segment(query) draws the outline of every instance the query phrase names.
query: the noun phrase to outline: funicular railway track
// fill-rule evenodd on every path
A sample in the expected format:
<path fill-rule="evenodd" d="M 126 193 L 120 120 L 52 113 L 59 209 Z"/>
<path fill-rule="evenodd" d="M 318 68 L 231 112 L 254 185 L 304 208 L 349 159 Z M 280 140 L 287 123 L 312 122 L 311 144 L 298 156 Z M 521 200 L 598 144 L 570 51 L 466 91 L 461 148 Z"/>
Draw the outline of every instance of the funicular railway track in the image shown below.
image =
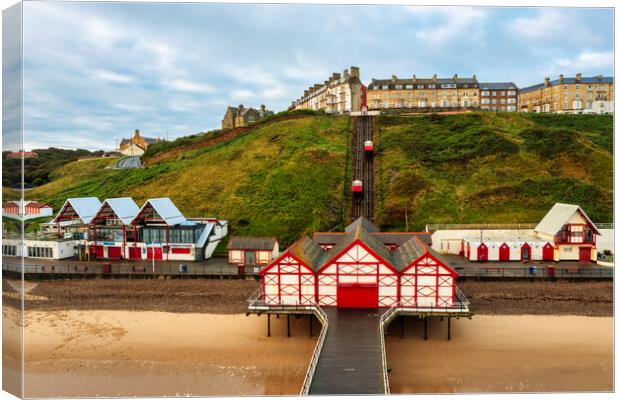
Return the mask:
<path fill-rule="evenodd" d="M 371 221 L 374 221 L 374 157 L 372 152 L 368 153 L 364 151 L 364 143 L 367 141 L 373 141 L 372 117 L 368 116 L 354 117 L 354 131 L 352 135 L 352 177 L 354 181 L 361 181 L 362 185 L 362 193 L 353 193 L 351 200 L 350 215 L 350 220 L 353 221 L 360 217 L 364 217 Z"/>

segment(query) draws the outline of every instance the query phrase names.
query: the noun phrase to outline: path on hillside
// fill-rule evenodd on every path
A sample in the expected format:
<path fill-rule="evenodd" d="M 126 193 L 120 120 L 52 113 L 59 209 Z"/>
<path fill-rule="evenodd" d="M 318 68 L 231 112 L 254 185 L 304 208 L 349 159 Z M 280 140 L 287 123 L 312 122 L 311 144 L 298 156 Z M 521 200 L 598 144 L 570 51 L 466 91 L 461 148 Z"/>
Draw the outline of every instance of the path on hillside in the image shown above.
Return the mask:
<path fill-rule="evenodd" d="M 361 196 L 352 194 L 350 212 L 350 221 L 352 222 L 360 217 L 364 217 L 371 221 L 374 221 L 374 154 L 368 155 L 364 153 L 364 142 L 370 140 L 374 142 L 373 135 L 373 117 L 369 116 L 354 117 L 354 130 L 352 136 L 352 180 L 362 180 L 363 192 Z"/>

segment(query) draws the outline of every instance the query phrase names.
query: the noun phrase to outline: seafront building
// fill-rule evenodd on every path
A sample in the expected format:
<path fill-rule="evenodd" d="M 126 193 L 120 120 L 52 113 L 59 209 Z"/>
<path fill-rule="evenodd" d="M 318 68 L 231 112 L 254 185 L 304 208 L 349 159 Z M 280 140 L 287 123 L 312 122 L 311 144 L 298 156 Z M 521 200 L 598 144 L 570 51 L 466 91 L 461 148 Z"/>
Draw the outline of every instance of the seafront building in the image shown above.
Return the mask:
<path fill-rule="evenodd" d="M 2 216 L 7 218 L 28 220 L 29 219 L 51 216 L 53 213 L 53 207 L 47 204 L 35 201 L 26 201 L 18 200 L 16 201 L 7 201 L 2 204 Z"/>
<path fill-rule="evenodd" d="M 27 234 L 23 241 L 18 235 L 5 234 L 3 238 L 3 255 L 32 258 L 55 259 L 78 258 L 82 260 L 155 260 L 170 261 L 174 260 L 197 261 L 210 258 L 218 244 L 228 233 L 228 221 L 211 218 L 186 218 L 178 209 L 169 198 L 148 199 L 140 209 L 131 198 L 115 198 L 107 199 L 102 203 L 95 197 L 67 199 L 56 216 L 35 234 Z"/>
<path fill-rule="evenodd" d="M 552 80 L 547 76 L 542 83 L 530 86 L 521 89 L 519 95 L 519 111 L 524 112 L 549 113 L 588 114 L 605 114 L 614 112 L 614 86 L 613 77 L 605 77 L 601 75 L 590 77 L 583 77 L 580 72 L 574 77 L 566 77 L 560 74 L 558 79 Z"/>
<path fill-rule="evenodd" d="M 556 203 L 536 226 L 528 227 L 510 227 L 509 225 L 483 228 L 477 227 L 456 226 L 445 229 L 439 229 L 433 232 L 433 247 L 439 252 L 445 254 L 457 254 L 471 261 L 576 261 L 586 263 L 597 261 L 597 236 L 601 235 L 600 231 L 581 208 L 577 205 Z"/>
<path fill-rule="evenodd" d="M 303 96 L 297 100 L 293 101 L 288 110 L 300 110 L 304 109 L 315 110 L 321 110 L 328 114 L 341 114 L 355 112 L 360 112 L 365 106 L 366 92 L 366 88 L 362 83 L 360 79 L 360 71 L 358 67 L 352 66 L 348 69 L 345 69 L 342 74 L 335 73 L 322 83 L 318 83 L 305 90 Z"/>
<path fill-rule="evenodd" d="M 119 150 L 122 155 L 131 156 L 142 156 L 149 146 L 162 141 L 158 136 L 158 138 L 142 137 L 138 129 L 136 129 L 133 136 L 129 139 L 125 138 L 121 141 L 119 146 Z"/>

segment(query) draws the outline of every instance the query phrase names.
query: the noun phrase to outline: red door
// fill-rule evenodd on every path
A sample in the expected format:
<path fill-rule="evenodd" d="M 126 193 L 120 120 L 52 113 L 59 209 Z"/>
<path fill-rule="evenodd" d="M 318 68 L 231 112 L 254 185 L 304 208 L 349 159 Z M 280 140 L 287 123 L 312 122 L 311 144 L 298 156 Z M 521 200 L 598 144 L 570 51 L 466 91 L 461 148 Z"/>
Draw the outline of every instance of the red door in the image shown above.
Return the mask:
<path fill-rule="evenodd" d="M 591 261 L 591 248 L 589 247 L 580 247 L 579 250 L 579 262 L 586 262 L 586 263 Z"/>
<path fill-rule="evenodd" d="M 141 259 L 141 248 L 137 247 L 129 247 L 129 258 L 132 259 Z"/>
<path fill-rule="evenodd" d="M 478 261 L 487 261 L 488 259 L 488 249 L 486 245 L 482 243 L 478 248 L 477 251 L 477 257 Z"/>
<path fill-rule="evenodd" d="M 107 248 L 108 252 L 108 258 L 111 259 L 120 259 L 121 257 L 122 252 L 121 251 L 121 247 L 117 246 L 111 246 Z"/>
<path fill-rule="evenodd" d="M 502 261 L 509 261 L 510 259 L 510 250 L 509 246 L 505 243 L 504 243 L 500 246 L 499 251 L 499 260 Z"/>
<path fill-rule="evenodd" d="M 155 247 L 154 250 L 155 250 L 154 255 L 154 259 L 157 260 L 162 260 L 163 258 L 163 252 L 161 247 Z M 147 247 L 147 258 L 148 260 L 152 260 L 153 258 L 153 248 L 149 247 L 148 249 Z"/>
<path fill-rule="evenodd" d="M 104 258 L 104 247 L 102 246 L 94 246 L 95 250 L 95 258 Z"/>
<path fill-rule="evenodd" d="M 549 243 L 547 243 L 543 248 L 543 260 L 546 261 L 553 261 L 554 259 L 554 246 Z"/>
<path fill-rule="evenodd" d="M 378 285 L 363 285 L 355 284 L 353 285 L 339 285 L 337 288 L 337 306 L 340 308 L 378 308 Z"/>

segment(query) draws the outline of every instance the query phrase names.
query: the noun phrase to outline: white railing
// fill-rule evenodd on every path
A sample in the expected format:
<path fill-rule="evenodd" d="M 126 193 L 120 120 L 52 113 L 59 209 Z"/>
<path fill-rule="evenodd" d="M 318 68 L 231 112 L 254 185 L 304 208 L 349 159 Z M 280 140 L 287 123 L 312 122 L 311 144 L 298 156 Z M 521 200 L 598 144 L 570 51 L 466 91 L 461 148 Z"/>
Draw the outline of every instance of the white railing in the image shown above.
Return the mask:
<path fill-rule="evenodd" d="M 314 350 L 313 355 L 308 368 L 300 393 L 300 395 L 308 395 L 310 388 L 322 349 L 324 343 L 328 328 L 328 320 L 327 316 L 320 306 L 315 303 L 315 314 L 319 320 L 322 324 L 322 328 Z"/>
<path fill-rule="evenodd" d="M 300 393 L 302 395 L 308 395 L 312 381 L 323 346 L 328 329 L 329 324 L 327 315 L 319 305 L 314 302 L 310 304 L 269 304 L 264 301 L 262 297 L 262 288 L 259 288 L 247 299 L 249 311 L 279 311 L 312 310 L 314 314 L 321 323 L 322 327 L 307 371 L 302 386 Z"/>
<path fill-rule="evenodd" d="M 538 225 L 535 223 L 513 223 L 495 224 L 481 223 L 479 224 L 427 224 L 425 228 L 426 232 L 433 232 L 439 230 L 457 230 L 480 229 L 533 229 Z"/>
<path fill-rule="evenodd" d="M 381 348 L 383 381 L 384 389 L 384 394 L 389 395 L 390 393 L 389 381 L 388 372 L 386 352 L 385 345 L 385 329 L 387 326 L 396 315 L 398 310 L 398 306 L 394 306 L 387 311 L 381 316 L 379 326 L 379 330 L 380 344 Z"/>

